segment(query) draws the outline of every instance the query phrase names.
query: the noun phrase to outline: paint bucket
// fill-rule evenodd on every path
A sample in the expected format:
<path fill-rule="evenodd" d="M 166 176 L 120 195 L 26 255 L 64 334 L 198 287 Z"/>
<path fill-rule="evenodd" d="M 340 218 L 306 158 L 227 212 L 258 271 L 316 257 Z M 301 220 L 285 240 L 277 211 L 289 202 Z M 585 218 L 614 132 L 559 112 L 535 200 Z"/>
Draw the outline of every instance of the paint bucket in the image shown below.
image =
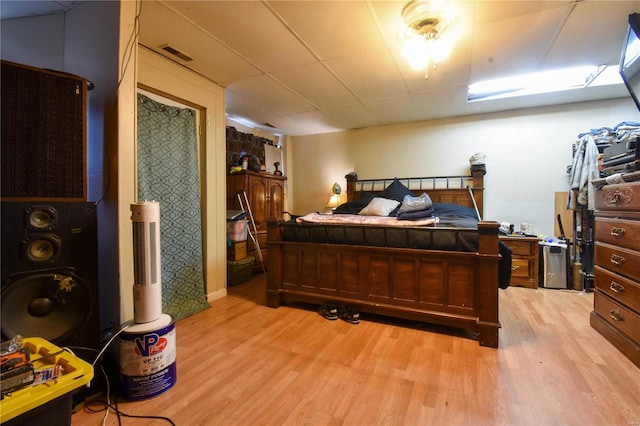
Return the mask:
<path fill-rule="evenodd" d="M 125 398 L 132 400 L 138 400 L 150 398 L 160 395 L 172 387 L 176 381 L 176 339 L 174 323 L 170 315 L 162 314 L 159 319 L 148 323 L 134 324 L 128 327 L 121 333 L 119 342 L 120 364 L 120 373 L 122 393 Z"/>

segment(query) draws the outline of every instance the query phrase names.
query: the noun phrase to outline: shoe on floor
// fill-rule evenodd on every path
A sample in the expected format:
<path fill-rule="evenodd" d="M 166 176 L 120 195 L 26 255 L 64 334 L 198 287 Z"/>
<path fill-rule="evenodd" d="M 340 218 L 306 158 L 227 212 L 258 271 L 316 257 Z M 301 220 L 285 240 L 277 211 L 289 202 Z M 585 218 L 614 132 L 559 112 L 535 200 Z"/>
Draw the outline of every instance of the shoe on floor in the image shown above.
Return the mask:
<path fill-rule="evenodd" d="M 338 315 L 342 319 L 352 324 L 358 324 L 359 322 L 359 312 L 353 307 L 347 306 L 342 308 L 341 308 Z"/>
<path fill-rule="evenodd" d="M 321 315 L 325 318 L 329 320 L 334 320 L 338 319 L 338 310 L 336 306 L 332 304 L 326 304 L 322 306 L 321 306 L 319 310 L 319 314 Z"/>

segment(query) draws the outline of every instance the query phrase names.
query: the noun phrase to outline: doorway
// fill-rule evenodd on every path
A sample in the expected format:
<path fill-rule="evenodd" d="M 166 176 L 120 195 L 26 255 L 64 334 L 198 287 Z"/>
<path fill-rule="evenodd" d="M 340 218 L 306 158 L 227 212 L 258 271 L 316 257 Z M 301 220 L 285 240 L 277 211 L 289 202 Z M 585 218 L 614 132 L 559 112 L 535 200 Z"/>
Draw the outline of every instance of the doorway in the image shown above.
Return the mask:
<path fill-rule="evenodd" d="M 157 201 L 160 205 L 160 228 L 162 299 L 163 312 L 178 320 L 207 308 L 203 255 L 203 230 L 200 146 L 198 138 L 198 108 L 193 108 L 145 90 L 137 93 L 137 201 Z"/>

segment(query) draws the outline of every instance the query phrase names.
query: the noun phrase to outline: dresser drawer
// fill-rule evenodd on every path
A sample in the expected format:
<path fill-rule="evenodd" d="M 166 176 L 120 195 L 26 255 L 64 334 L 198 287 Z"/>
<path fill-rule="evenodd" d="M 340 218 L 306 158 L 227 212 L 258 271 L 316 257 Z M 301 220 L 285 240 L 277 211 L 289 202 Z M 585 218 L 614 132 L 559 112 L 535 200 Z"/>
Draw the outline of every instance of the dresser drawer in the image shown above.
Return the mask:
<path fill-rule="evenodd" d="M 640 250 L 640 221 L 635 221 L 619 219 L 603 218 L 599 217 L 595 219 L 595 240 L 637 250 Z"/>
<path fill-rule="evenodd" d="M 519 237 L 501 237 L 500 240 L 506 244 L 512 251 L 512 255 L 521 256 L 532 256 L 536 255 L 538 248 L 538 239 L 515 239 Z"/>
<path fill-rule="evenodd" d="M 530 270 L 532 267 L 531 260 L 527 259 L 519 258 L 512 258 L 512 278 L 531 278 Z"/>
<path fill-rule="evenodd" d="M 595 206 L 597 210 L 612 210 L 635 211 L 640 210 L 640 182 L 627 183 L 610 185 L 606 185 L 600 190 L 595 192 Z"/>
<path fill-rule="evenodd" d="M 594 309 L 596 313 L 609 323 L 636 342 L 640 342 L 640 316 L 598 292 L 594 293 Z"/>
<path fill-rule="evenodd" d="M 614 272 L 625 276 L 635 280 L 640 280 L 640 252 L 604 243 L 596 242 L 595 245 L 595 257 L 594 255 L 595 264 Z"/>
<path fill-rule="evenodd" d="M 640 312 L 640 284 L 632 281 L 620 275 L 616 274 L 596 265 L 594 268 L 594 277 L 595 287 L 603 293 L 620 303 L 636 311 Z"/>

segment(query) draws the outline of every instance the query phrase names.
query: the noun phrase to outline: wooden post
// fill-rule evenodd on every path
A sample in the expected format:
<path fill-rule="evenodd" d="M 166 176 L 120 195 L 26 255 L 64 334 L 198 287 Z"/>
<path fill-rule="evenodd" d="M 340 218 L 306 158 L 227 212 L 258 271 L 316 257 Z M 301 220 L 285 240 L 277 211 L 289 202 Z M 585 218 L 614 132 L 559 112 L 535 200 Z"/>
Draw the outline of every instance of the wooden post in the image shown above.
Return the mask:
<path fill-rule="evenodd" d="M 486 173 L 486 168 L 481 168 L 483 169 L 472 170 L 473 184 L 472 190 L 477 206 L 478 210 L 483 218 L 484 216 L 484 211 L 483 207 L 484 203 L 484 196 L 483 198 L 484 190 L 484 176 Z"/>
<path fill-rule="evenodd" d="M 354 194 L 356 190 L 356 183 L 358 178 L 356 173 L 355 172 L 351 172 L 345 176 L 345 178 L 347 182 L 347 201 L 353 201 L 354 197 Z"/>
<path fill-rule="evenodd" d="M 500 328 L 499 317 L 498 293 L 499 271 L 499 244 L 498 233 L 499 223 L 484 221 L 478 224 L 478 246 L 479 266 L 478 270 L 479 278 L 479 300 L 482 302 L 478 308 L 478 321 L 479 341 L 480 345 L 498 348 L 498 329 Z"/>
<path fill-rule="evenodd" d="M 280 287 L 282 280 L 282 228 L 279 221 L 267 221 L 267 237 L 268 259 L 267 287 L 266 292 L 267 306 L 274 308 L 280 307 L 281 302 L 280 291 Z"/>

